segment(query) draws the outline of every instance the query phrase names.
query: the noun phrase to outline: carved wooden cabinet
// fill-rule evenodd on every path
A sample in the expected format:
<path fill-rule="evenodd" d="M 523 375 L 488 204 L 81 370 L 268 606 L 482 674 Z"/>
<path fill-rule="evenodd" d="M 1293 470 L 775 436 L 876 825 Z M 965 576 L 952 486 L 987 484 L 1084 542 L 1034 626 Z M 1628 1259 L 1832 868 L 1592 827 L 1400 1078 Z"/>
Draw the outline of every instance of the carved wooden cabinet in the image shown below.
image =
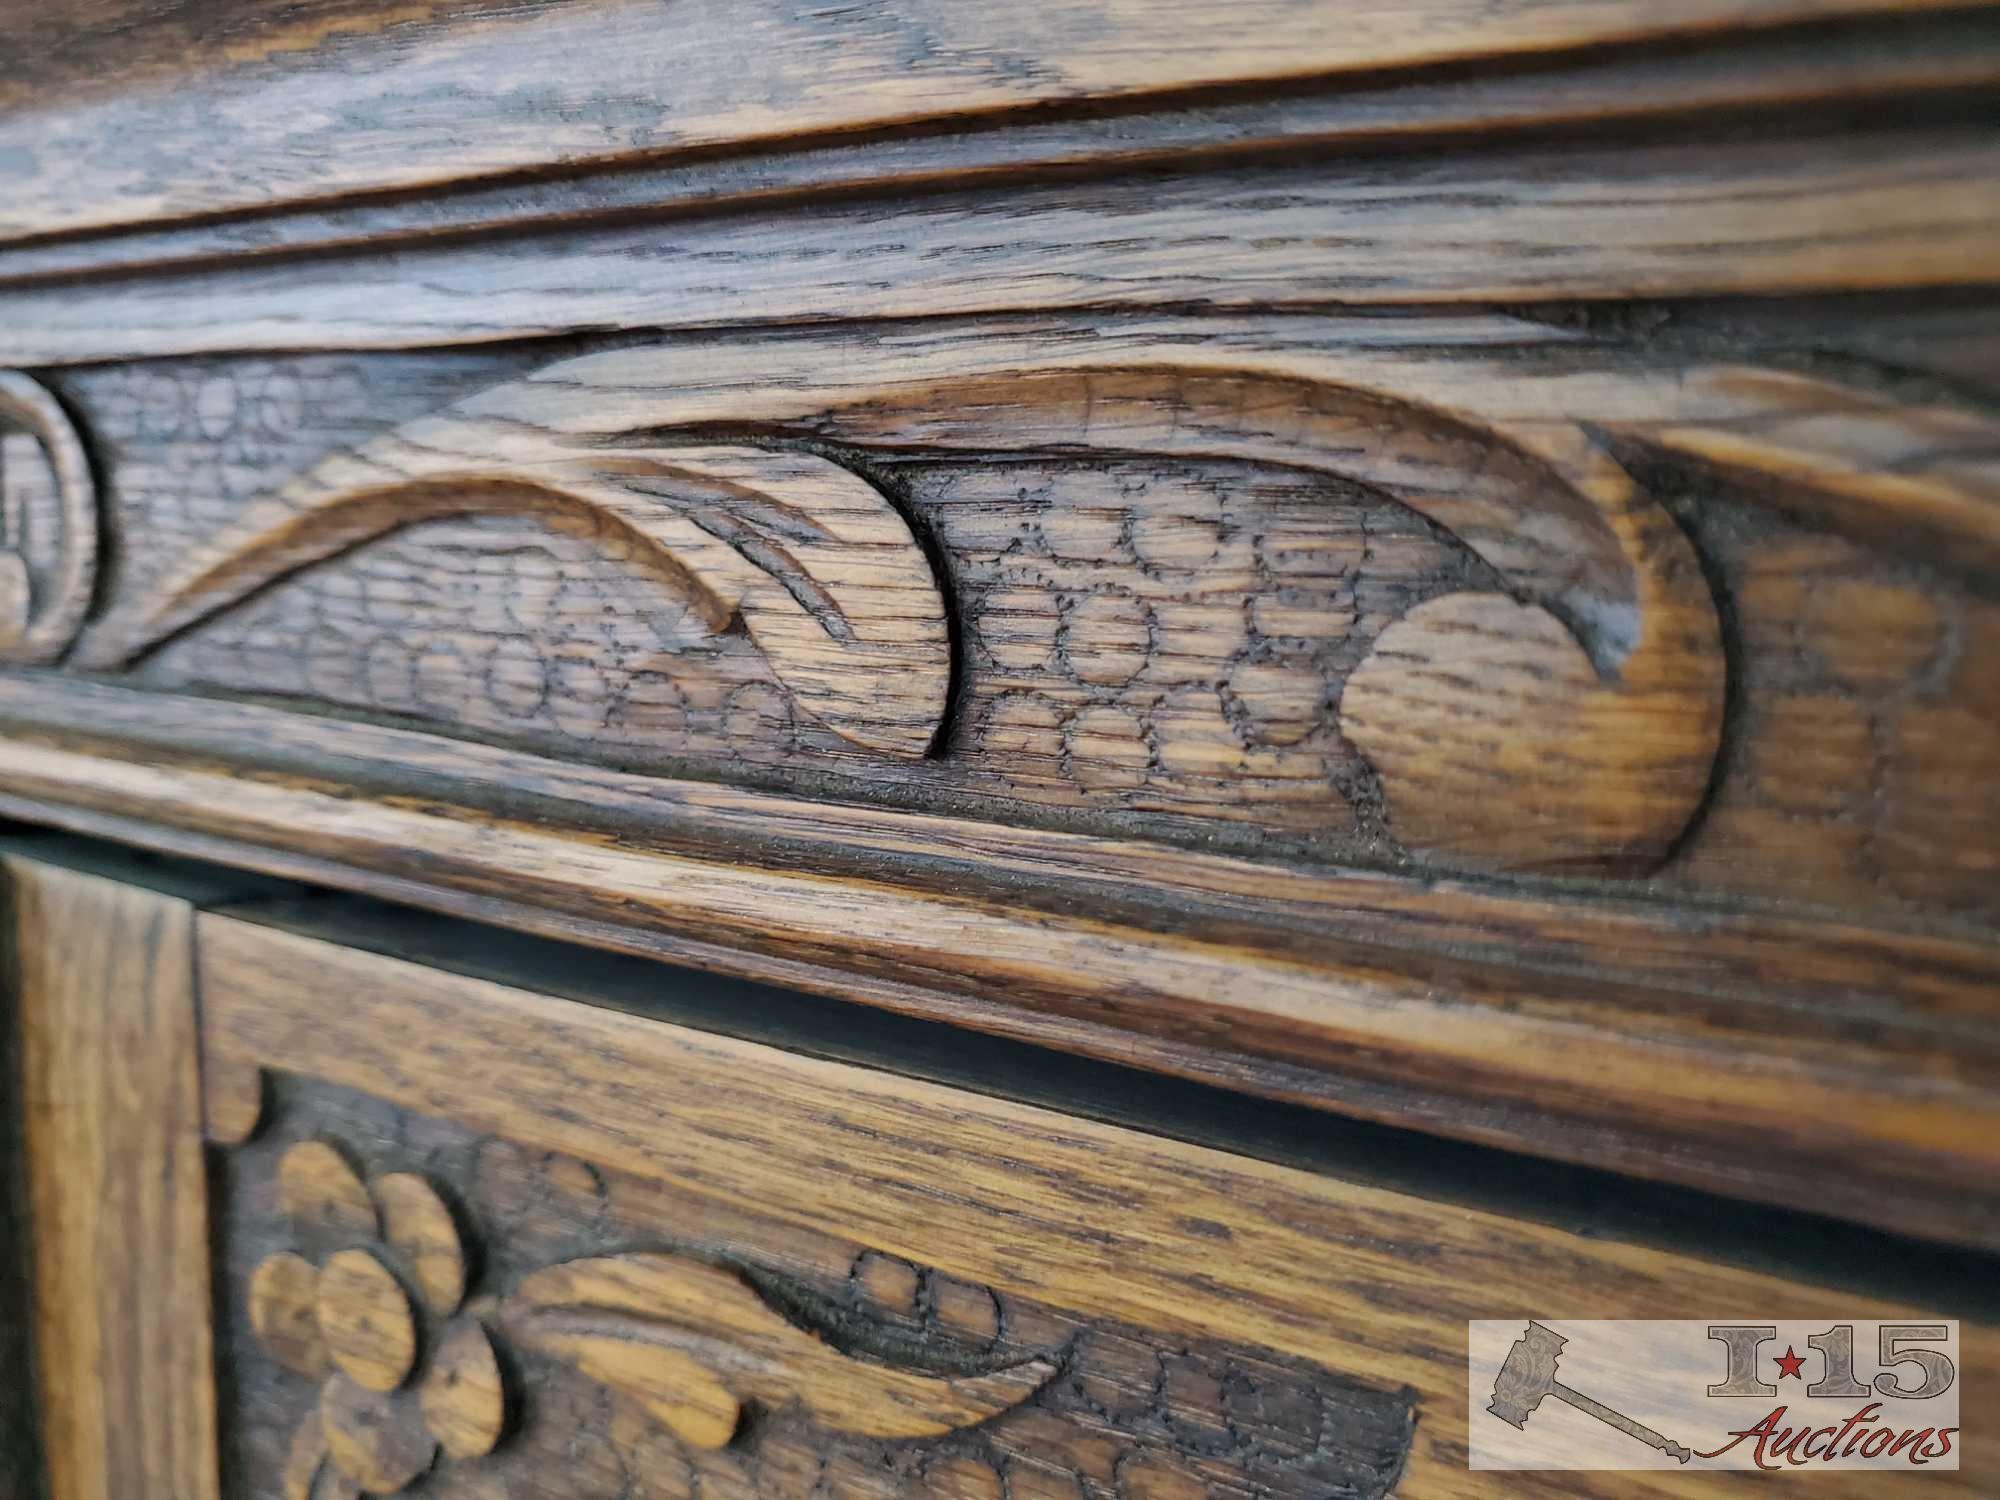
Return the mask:
<path fill-rule="evenodd" d="M 334 1497 L 1225 1500 L 1521 1494 L 1523 1477 L 1467 1467 L 1469 1318 L 1914 1315 L 1960 1319 L 1968 1412 L 2000 1382 L 2000 547 L 2000 12 L 1902 0 L 1088 1 L 1072 4 L 178 4 L 109 0 L 73 11 L 0 3 L 0 815 L 9 818 L 0 1491 L 38 1497 Z M 1722 1475 L 1536 1474 L 1536 1494 L 1734 1494 Z M 1993 1437 L 1976 1426 L 1943 1491 L 1994 1493 Z"/>

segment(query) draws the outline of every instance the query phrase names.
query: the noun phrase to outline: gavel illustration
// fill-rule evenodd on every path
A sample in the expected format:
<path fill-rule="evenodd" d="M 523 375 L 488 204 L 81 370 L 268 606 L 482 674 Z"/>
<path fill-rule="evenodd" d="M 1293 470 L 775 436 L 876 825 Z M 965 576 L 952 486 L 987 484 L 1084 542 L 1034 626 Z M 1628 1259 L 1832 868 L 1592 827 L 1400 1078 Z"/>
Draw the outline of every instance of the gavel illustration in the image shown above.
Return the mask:
<path fill-rule="evenodd" d="M 1560 1354 L 1568 1339 L 1531 1320 L 1523 1337 L 1514 1342 L 1496 1378 L 1489 1412 L 1523 1431 L 1528 1418 L 1546 1396 L 1551 1396 L 1662 1452 L 1684 1464 L 1690 1460 L 1691 1450 L 1646 1428 L 1627 1417 L 1567 1387 L 1555 1378 Z"/>

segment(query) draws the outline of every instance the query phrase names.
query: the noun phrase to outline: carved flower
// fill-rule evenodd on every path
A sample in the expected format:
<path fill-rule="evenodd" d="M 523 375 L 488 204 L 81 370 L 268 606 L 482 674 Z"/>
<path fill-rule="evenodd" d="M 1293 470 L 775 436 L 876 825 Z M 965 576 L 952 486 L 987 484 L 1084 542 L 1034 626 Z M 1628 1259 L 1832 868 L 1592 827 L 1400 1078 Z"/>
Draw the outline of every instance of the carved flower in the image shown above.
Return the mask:
<path fill-rule="evenodd" d="M 281 1365 L 308 1378 L 324 1378 L 317 1406 L 295 1433 L 286 1475 L 287 1500 L 306 1500 L 327 1462 L 366 1494 L 386 1495 L 401 1491 L 431 1467 L 440 1449 L 456 1460 L 479 1458 L 494 1449 L 505 1423 L 506 1402 L 500 1369 L 489 1336 L 476 1318 L 460 1315 L 467 1284 L 466 1260 L 452 1213 L 429 1183 L 415 1174 L 395 1173 L 364 1183 L 340 1152 L 324 1142 L 308 1141 L 288 1150 L 279 1166 L 280 1205 L 300 1230 L 316 1241 L 342 1245 L 319 1266 L 291 1251 L 271 1255 L 255 1269 L 248 1292 L 251 1327 L 261 1346 Z M 422 1350 L 422 1330 L 414 1297 L 445 1328 L 432 1349 Z"/>

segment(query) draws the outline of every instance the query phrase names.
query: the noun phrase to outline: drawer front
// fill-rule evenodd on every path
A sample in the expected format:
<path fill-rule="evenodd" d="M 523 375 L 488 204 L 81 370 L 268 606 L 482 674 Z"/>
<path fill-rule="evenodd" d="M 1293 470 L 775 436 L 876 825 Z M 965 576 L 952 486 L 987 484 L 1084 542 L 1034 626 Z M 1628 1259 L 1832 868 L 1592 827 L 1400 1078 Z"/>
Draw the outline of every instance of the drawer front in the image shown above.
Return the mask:
<path fill-rule="evenodd" d="M 1859 1297 L 1731 1264 L 1590 1235 L 443 971 L 18 858 L 12 864 L 17 930 L 38 955 L 22 985 L 45 1435 L 64 1496 L 313 1496 L 400 1492 L 460 1496 L 1214 1497 L 1511 1494 L 1519 1480 L 1467 1469 L 1467 1320 L 1641 1316 L 1714 1308 L 1774 1317 L 1935 1315 L 1937 1309 Z M 2000 1378 L 2000 1344 L 1987 1324 L 1966 1322 L 1963 1378 L 1969 1391 Z M 1543 1493 L 1634 1493 L 1632 1476 L 1552 1476 Z M 1677 1474 L 1673 1494 L 1724 1492 L 1725 1479 Z M 1828 1493 L 1864 1494 L 1869 1476 L 1831 1474 Z M 1937 1475 L 1939 1493 L 1978 1492 L 1970 1473 Z"/>

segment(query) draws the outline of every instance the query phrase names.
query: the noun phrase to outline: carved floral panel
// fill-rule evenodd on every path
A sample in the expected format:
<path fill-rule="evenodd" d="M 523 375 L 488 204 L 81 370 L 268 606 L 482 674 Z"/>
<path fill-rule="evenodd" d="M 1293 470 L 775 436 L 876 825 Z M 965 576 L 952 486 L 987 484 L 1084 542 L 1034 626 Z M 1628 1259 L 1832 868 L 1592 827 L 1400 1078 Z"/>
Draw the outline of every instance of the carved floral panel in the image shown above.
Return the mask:
<path fill-rule="evenodd" d="M 1414 1416 L 1407 1395 L 1246 1347 L 1174 1337 L 1039 1305 L 873 1251 L 758 1218 L 754 1206 L 699 1201 L 565 1157 L 527 1150 L 321 1083 L 280 1075 L 260 1134 L 222 1154 L 220 1176 L 226 1475 L 231 1494 L 297 1497 L 368 1494 L 498 1497 L 962 1497 L 1145 1500 L 1387 1494 L 1408 1452 Z"/>

